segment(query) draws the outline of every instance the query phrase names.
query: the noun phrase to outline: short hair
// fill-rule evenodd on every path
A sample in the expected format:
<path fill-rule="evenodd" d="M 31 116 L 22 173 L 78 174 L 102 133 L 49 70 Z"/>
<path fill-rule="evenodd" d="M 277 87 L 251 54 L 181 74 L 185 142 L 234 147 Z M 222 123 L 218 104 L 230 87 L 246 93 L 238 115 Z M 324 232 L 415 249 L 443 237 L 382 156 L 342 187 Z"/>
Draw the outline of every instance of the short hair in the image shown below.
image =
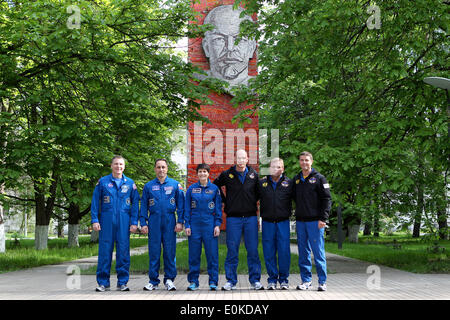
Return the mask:
<path fill-rule="evenodd" d="M 154 167 L 156 167 L 157 162 L 162 161 L 164 161 L 168 167 L 168 161 L 167 160 L 163 158 L 160 158 L 156 160 L 154 164 Z"/>
<path fill-rule="evenodd" d="M 210 170 L 210 166 L 209 165 L 205 163 L 202 163 L 198 165 L 196 169 L 197 174 L 199 170 L 204 169 L 208 171 L 209 174 Z"/>
<path fill-rule="evenodd" d="M 271 158 L 270 165 L 275 162 L 281 162 L 284 168 L 284 163 L 283 159 L 277 157 L 272 159 Z"/>
<path fill-rule="evenodd" d="M 122 159 L 124 162 L 125 164 L 126 160 L 123 156 L 119 155 L 115 155 L 112 159 L 111 161 L 111 165 L 113 163 L 115 159 Z"/>
<path fill-rule="evenodd" d="M 300 153 L 299 158 L 302 156 L 309 156 L 312 161 L 313 159 L 313 157 L 311 153 L 307 151 L 304 151 Z"/>

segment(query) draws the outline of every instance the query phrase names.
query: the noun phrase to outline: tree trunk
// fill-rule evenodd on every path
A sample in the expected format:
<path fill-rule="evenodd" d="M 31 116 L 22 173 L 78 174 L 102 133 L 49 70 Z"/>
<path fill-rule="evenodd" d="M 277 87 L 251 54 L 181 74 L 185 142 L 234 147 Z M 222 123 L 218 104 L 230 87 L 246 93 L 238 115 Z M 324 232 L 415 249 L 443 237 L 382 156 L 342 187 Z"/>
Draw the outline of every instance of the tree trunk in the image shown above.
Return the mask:
<path fill-rule="evenodd" d="M 444 240 L 448 240 L 449 232 L 447 222 L 447 216 L 445 210 L 446 209 L 442 210 L 439 210 L 437 213 L 438 222 L 439 232 L 439 239 Z"/>
<path fill-rule="evenodd" d="M 3 219 L 3 208 L 0 204 L 0 253 L 4 253 L 6 250 L 6 241 L 4 224 Z"/>
<path fill-rule="evenodd" d="M 4 215 L 4 209 L 1 203 L 0 204 L 0 253 L 4 253 L 6 250 L 5 240 L 6 236 L 5 234 Z M 0 185 L 0 193 L 3 194 L 4 192 L 4 185 Z"/>
<path fill-rule="evenodd" d="M 68 234 L 68 247 L 78 247 L 79 245 L 78 239 L 79 229 L 79 221 L 81 217 L 80 210 L 79 206 L 75 203 L 71 202 L 69 206 L 68 213 L 69 216 L 68 221 L 69 225 Z"/>
<path fill-rule="evenodd" d="M 418 191 L 417 198 L 417 206 L 416 213 L 414 217 L 413 238 L 419 238 L 420 236 L 420 232 L 422 213 L 423 213 L 424 201 L 423 187 L 421 183 L 419 183 L 418 186 L 417 193 Z"/>
<path fill-rule="evenodd" d="M 60 219 L 58 219 L 57 224 L 57 237 L 60 238 L 64 238 L 64 221 Z"/>
<path fill-rule="evenodd" d="M 358 237 L 360 226 L 361 225 L 349 225 L 348 228 L 348 236 L 349 242 L 354 243 L 358 243 Z"/>
<path fill-rule="evenodd" d="M 35 249 L 38 250 L 42 250 L 47 249 L 49 224 L 45 225 L 36 225 L 35 228 Z"/>
<path fill-rule="evenodd" d="M 46 210 L 45 201 L 45 197 L 43 194 L 39 194 L 35 186 L 35 194 L 36 212 L 35 235 L 35 246 L 36 250 L 42 250 L 47 249 L 48 236 L 48 232 L 50 217 L 47 217 Z"/>
<path fill-rule="evenodd" d="M 92 230 L 91 235 L 91 240 L 89 240 L 93 243 L 98 243 L 99 239 L 99 231 L 96 231 Z"/>
<path fill-rule="evenodd" d="M 379 216 L 377 213 L 374 218 L 374 222 L 373 227 L 374 225 L 374 235 L 375 237 L 379 237 L 380 226 L 379 221 Z"/>
<path fill-rule="evenodd" d="M 49 189 L 49 196 L 45 200 L 45 191 L 43 186 L 41 182 L 34 181 L 34 195 L 36 207 L 36 227 L 35 246 L 37 250 L 42 250 L 47 248 L 48 234 L 48 230 L 50 221 L 53 211 L 55 200 L 56 200 L 57 182 L 59 179 L 56 173 L 59 162 L 60 162 L 58 158 L 53 158 L 53 165 L 52 182 Z M 37 237 L 45 237 L 45 240 L 40 238 Z"/>
<path fill-rule="evenodd" d="M 365 222 L 363 234 L 365 236 L 370 236 L 371 234 L 371 225 L 368 221 L 366 224 Z"/>
<path fill-rule="evenodd" d="M 78 235 L 79 233 L 79 224 L 69 224 L 68 227 L 68 247 L 70 248 L 75 247 L 79 247 Z"/>
<path fill-rule="evenodd" d="M 1 203 L 0 204 L 0 253 L 2 253 L 6 251 L 5 238 L 6 238 L 4 222 L 4 209 Z M 4 98 L 0 99 L 0 112 L 9 112 L 10 108 L 9 107 L 9 100 L 4 100 Z M 4 184 L 0 184 L 0 194 L 4 194 L 5 191 Z M 2 150 L 6 150 L 7 144 L 7 143 L 5 138 L 2 144 Z M 3 164 L 4 161 L 4 152 L 2 152 L 0 159 L 0 160 Z M 4 128 L 0 127 L 0 134 L 3 134 L 3 129 Z"/>

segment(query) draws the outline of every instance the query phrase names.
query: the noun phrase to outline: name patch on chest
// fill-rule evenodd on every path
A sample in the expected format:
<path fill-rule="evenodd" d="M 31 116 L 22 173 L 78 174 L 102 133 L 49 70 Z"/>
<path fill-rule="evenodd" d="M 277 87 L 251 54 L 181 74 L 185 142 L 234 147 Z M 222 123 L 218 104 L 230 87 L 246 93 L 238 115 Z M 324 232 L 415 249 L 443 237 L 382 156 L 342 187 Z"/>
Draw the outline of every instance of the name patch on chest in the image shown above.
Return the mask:
<path fill-rule="evenodd" d="M 171 186 L 167 186 L 169 187 L 164 187 L 165 194 L 167 195 L 172 193 L 173 189 L 173 187 Z"/>

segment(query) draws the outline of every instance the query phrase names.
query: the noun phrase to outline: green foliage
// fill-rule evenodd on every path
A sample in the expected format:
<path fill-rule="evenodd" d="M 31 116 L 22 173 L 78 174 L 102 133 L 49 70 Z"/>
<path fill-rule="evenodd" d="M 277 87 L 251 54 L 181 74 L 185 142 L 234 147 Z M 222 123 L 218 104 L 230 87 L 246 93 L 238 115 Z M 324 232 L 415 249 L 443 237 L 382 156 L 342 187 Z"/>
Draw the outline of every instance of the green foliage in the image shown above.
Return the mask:
<path fill-rule="evenodd" d="M 312 152 L 315 159 L 314 166 L 330 180 L 335 206 L 353 207 L 363 219 L 382 213 L 391 216 L 395 213 L 410 215 L 417 210 L 419 194 L 425 195 L 424 208 L 431 226 L 439 219 L 445 219 L 445 198 L 449 151 L 445 92 L 423 83 L 423 79 L 428 76 L 449 77 L 447 35 L 449 23 L 446 4 L 439 0 L 431 1 L 427 0 L 415 1 L 413 5 L 407 0 L 376 2 L 380 9 L 381 29 L 369 29 L 366 23 L 371 14 L 367 13 L 368 1 L 304 0 L 269 1 L 245 0 L 249 14 L 258 13 L 258 23 L 245 25 L 243 32 L 254 35 L 258 39 L 260 73 L 246 94 L 242 92 L 236 99 L 240 101 L 250 100 L 259 110 L 261 127 L 280 129 L 280 154 L 284 158 L 287 175 L 292 176 L 299 171 L 298 154 L 305 150 Z"/>
<path fill-rule="evenodd" d="M 74 16 L 66 11 L 73 1 L 37 0 L 33 1 L 13 1 L 14 5 L 9 7 L 4 1 L 0 3 L 0 104 L 8 106 L 7 111 L 0 113 L 0 142 L 3 147 L 0 156 L 0 184 L 20 192 L 30 184 L 33 189 L 38 224 L 47 224 L 56 204 L 68 210 L 70 204 L 82 211 L 89 206 L 91 192 L 98 178 L 110 172 L 109 163 L 114 154 L 121 154 L 128 160 L 125 174 L 135 179 L 139 187 L 153 177 L 153 160 L 158 157 L 169 157 L 172 149 L 171 135 L 173 130 L 197 115 L 195 101 L 206 97 L 209 88 L 194 83 L 190 80 L 196 69 L 185 61 L 174 49 L 176 42 L 184 36 L 198 36 L 203 30 L 198 26 L 187 27 L 187 21 L 193 18 L 189 1 L 164 1 L 130 0 L 76 1 L 80 16 L 78 28 L 69 28 L 67 24 Z"/>
<path fill-rule="evenodd" d="M 380 238 L 366 237 L 361 237 L 358 243 L 344 243 L 342 249 L 338 249 L 336 243 L 326 242 L 326 251 L 329 252 L 361 260 L 416 273 L 450 273 L 450 259 L 449 255 L 450 243 L 448 240 L 423 240 L 414 239 L 409 236 L 399 235 L 394 235 L 390 236 L 381 236 Z"/>

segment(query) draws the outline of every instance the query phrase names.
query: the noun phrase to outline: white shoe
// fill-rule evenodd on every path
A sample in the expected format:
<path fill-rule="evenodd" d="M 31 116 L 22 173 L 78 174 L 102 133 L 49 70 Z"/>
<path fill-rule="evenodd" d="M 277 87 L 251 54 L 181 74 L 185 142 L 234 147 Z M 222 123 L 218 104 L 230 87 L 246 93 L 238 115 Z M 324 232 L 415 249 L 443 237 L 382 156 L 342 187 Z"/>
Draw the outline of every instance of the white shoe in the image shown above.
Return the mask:
<path fill-rule="evenodd" d="M 280 289 L 283 290 L 288 290 L 289 288 L 289 286 L 287 282 L 284 282 L 280 284 Z"/>
<path fill-rule="evenodd" d="M 275 290 L 276 288 L 276 283 L 270 282 L 269 284 L 268 282 L 267 289 L 268 290 Z"/>
<path fill-rule="evenodd" d="M 326 291 L 327 289 L 327 287 L 325 283 L 324 284 L 320 284 L 320 282 L 318 286 L 318 291 Z"/>
<path fill-rule="evenodd" d="M 176 289 L 175 285 L 174 285 L 172 280 L 168 279 L 165 284 L 167 290 L 170 291 L 175 291 Z"/>
<path fill-rule="evenodd" d="M 150 283 L 149 283 L 142 289 L 145 291 L 151 291 L 156 290 L 158 289 L 158 285 L 154 285 Z"/>
<path fill-rule="evenodd" d="M 232 282 L 226 282 L 226 283 L 222 288 L 222 290 L 226 291 L 235 290 L 236 288 L 236 286 L 232 284 L 230 283 Z"/>
<path fill-rule="evenodd" d="M 264 290 L 264 288 L 262 284 L 258 281 L 254 282 L 256 283 L 251 284 L 251 289 L 256 290 Z"/>
<path fill-rule="evenodd" d="M 312 282 L 302 282 L 301 284 L 297 286 L 297 290 L 311 290 L 312 288 Z"/>
<path fill-rule="evenodd" d="M 98 285 L 100 286 L 96 287 L 96 292 L 101 292 L 110 291 L 110 287 L 109 286 L 107 287 L 103 285 Z"/>

